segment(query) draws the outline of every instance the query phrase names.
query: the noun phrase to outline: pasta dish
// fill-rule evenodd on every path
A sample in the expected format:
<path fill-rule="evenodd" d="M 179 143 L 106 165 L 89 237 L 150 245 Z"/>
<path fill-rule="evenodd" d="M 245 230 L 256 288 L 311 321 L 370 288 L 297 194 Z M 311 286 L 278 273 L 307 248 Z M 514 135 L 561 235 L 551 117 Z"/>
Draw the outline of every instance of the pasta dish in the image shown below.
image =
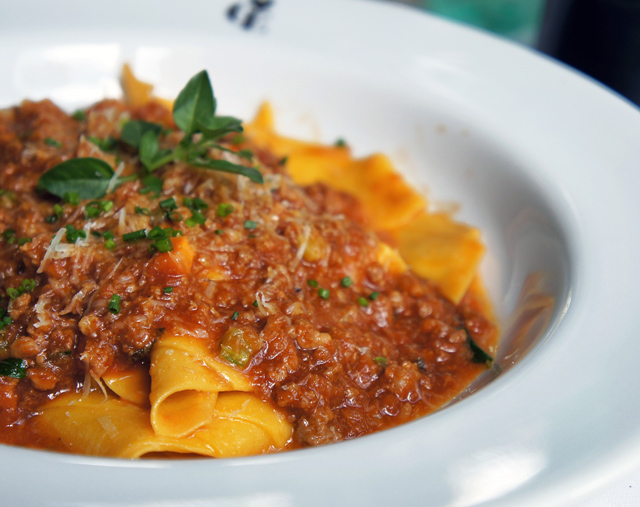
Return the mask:
<path fill-rule="evenodd" d="M 150 88 L 124 68 L 125 101 L 105 100 L 69 116 L 49 101 L 27 102 L 0 113 L 0 443 L 75 453 L 128 458 L 193 454 L 216 457 L 243 456 L 336 442 L 402 424 L 442 407 L 491 364 L 498 336 L 476 274 L 484 250 L 478 230 L 453 221 L 448 214 L 426 212 L 426 201 L 403 180 L 383 154 L 355 160 L 344 141 L 328 146 L 285 138 L 274 131 L 271 109 L 265 104 L 251 124 L 216 114 L 217 104 L 205 70 L 192 78 L 171 105 L 152 97 Z"/>

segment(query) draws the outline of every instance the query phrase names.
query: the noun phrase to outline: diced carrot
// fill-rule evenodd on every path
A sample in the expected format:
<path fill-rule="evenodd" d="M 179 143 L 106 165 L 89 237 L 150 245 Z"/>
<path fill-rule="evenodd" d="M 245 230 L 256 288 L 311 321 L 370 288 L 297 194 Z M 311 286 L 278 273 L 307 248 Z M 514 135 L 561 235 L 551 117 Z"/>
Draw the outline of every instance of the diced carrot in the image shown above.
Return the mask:
<path fill-rule="evenodd" d="M 184 275 L 190 272 L 195 252 L 185 237 L 180 236 L 171 238 L 173 249 L 172 251 L 157 254 L 154 261 L 155 268 L 160 272 L 167 275 Z"/>

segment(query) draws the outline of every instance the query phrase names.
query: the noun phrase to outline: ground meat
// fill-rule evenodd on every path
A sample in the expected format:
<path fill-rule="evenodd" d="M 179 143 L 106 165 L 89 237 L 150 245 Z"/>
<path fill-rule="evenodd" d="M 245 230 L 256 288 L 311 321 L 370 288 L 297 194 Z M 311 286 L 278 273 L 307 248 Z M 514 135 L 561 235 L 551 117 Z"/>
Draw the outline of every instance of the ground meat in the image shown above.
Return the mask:
<path fill-rule="evenodd" d="M 379 261 L 380 239 L 366 228 L 367 221 L 355 198 L 318 184 L 303 189 L 291 183 L 280 160 L 242 138 L 223 141 L 229 151 L 252 150 L 265 179 L 263 186 L 238 176 L 190 167 L 182 163 L 169 163 L 153 173 L 163 180 L 162 192 L 156 195 L 134 176 L 107 196 L 111 206 L 96 216 L 88 216 L 89 202 L 67 203 L 38 191 L 35 184 L 45 171 L 68 158 L 94 156 L 121 169 L 123 178 L 141 172 L 136 152 L 118 140 L 124 120 L 140 118 L 173 128 L 165 110 L 153 105 L 133 110 L 116 101 L 105 101 L 86 111 L 86 120 L 76 121 L 47 101 L 37 103 L 27 102 L 0 115 L 0 288 L 5 295 L 0 305 L 10 318 L 0 330 L 0 359 L 22 358 L 27 374 L 21 379 L 0 376 L 0 441 L 25 445 L 44 445 L 29 429 L 29 418 L 43 402 L 64 391 L 81 390 L 89 375 L 96 379 L 119 364 L 147 363 L 153 344 L 163 333 L 178 333 L 204 341 L 217 354 L 221 338 L 233 327 L 245 331 L 259 347 L 244 370 L 259 396 L 281 409 L 296 426 L 294 446 L 316 445 L 351 438 L 404 422 L 434 410 L 453 397 L 485 366 L 475 362 L 468 337 L 484 348 L 494 343 L 495 327 L 469 304 L 455 305 L 440 294 L 436 286 L 410 272 L 391 272 Z M 176 276 L 159 268 L 150 240 L 123 242 L 123 234 L 156 226 L 173 228 L 185 237 L 196 253 L 189 274 Z M 183 199 L 202 199 L 204 223 L 189 226 L 186 219 L 193 214 Z M 69 225 L 86 234 L 73 244 L 62 228 Z M 159 202 L 173 197 L 177 206 L 172 216 L 164 211 Z M 9 295 L 31 280 L 36 282 L 16 297 Z M 177 143 L 179 134 L 167 134 L 165 143 Z M 234 209 L 227 214 L 217 212 L 221 203 Z M 98 141 L 112 138 L 111 148 L 100 147 Z M 114 296 L 119 296 L 119 311 L 110 308 Z M 236 155 L 221 151 L 214 156 L 232 158 Z M 110 247 L 104 233 L 114 234 Z M 51 246 L 57 233 L 61 244 Z"/>

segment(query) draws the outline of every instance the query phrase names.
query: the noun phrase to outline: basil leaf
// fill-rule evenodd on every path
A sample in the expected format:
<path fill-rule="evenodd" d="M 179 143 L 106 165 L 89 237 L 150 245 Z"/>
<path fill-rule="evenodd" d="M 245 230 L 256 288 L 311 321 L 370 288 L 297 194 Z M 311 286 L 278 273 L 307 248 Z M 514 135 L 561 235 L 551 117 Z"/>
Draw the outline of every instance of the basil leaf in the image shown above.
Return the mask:
<path fill-rule="evenodd" d="M 247 177 L 256 183 L 263 184 L 264 181 L 261 173 L 256 169 L 252 167 L 248 167 L 241 165 L 235 164 L 225 160 L 203 159 L 188 160 L 190 164 L 198 167 L 220 171 L 229 173 L 242 175 Z"/>
<path fill-rule="evenodd" d="M 0 376 L 7 376 L 19 379 L 26 377 L 26 364 L 24 360 L 17 358 L 8 358 L 0 361 Z"/>
<path fill-rule="evenodd" d="M 209 118 L 206 124 L 200 124 L 200 129 L 206 139 L 216 139 L 232 132 L 239 133 L 243 133 L 242 121 L 236 118 L 225 116 L 216 116 Z"/>
<path fill-rule="evenodd" d="M 174 160 L 174 154 L 172 150 L 160 150 L 160 147 L 157 136 L 152 132 L 147 132 L 142 138 L 140 145 L 140 160 L 150 173 L 158 168 Z"/>
<path fill-rule="evenodd" d="M 99 159 L 89 157 L 68 160 L 57 165 L 40 176 L 37 187 L 61 198 L 66 194 L 75 192 L 83 199 L 98 199 L 105 196 L 110 181 L 114 174 L 113 169 L 105 162 Z"/>
<path fill-rule="evenodd" d="M 214 113 L 216 108 L 216 103 L 207 71 L 203 70 L 190 79 L 186 86 L 182 89 L 175 101 L 173 109 L 173 117 L 176 124 L 179 128 L 185 132 L 185 136 L 188 137 L 194 133 L 199 131 L 200 126 L 207 125 Z"/>
<path fill-rule="evenodd" d="M 152 131 L 147 131 L 142 137 L 140 141 L 139 155 L 141 161 L 146 168 L 152 171 L 153 160 L 156 158 L 159 150 L 158 135 Z"/>
<path fill-rule="evenodd" d="M 158 135 L 162 132 L 163 128 L 161 125 L 141 120 L 131 120 L 124 124 L 122 129 L 120 139 L 127 144 L 135 148 L 139 148 L 143 136 L 150 131 Z"/>

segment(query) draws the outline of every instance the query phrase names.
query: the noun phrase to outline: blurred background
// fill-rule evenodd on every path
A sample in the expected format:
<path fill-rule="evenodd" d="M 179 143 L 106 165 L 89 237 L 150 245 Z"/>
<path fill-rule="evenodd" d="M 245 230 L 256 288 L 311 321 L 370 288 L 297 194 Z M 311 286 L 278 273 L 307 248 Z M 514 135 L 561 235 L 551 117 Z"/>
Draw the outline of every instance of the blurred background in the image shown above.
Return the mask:
<path fill-rule="evenodd" d="M 402 3 L 426 10 L 436 15 L 484 29 L 537 49 L 593 77 L 640 106 L 640 0 L 394 0 Z"/>

